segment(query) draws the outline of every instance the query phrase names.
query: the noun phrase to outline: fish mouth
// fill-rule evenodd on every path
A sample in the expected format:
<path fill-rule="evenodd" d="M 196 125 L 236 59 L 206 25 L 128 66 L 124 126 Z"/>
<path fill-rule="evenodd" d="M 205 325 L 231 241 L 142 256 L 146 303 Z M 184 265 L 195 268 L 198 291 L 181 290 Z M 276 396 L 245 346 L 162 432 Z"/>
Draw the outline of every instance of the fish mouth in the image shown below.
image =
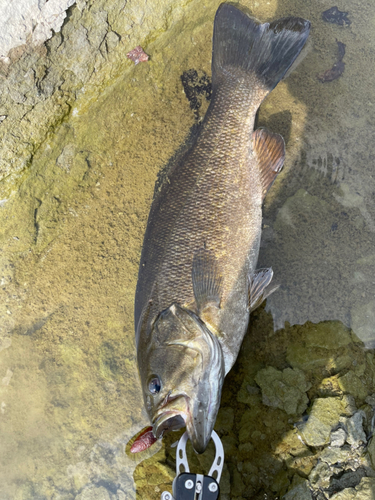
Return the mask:
<path fill-rule="evenodd" d="M 177 397 L 168 399 L 159 410 L 153 423 L 153 434 L 158 440 L 166 432 L 174 430 L 178 430 L 185 426 L 188 418 L 187 411 L 187 404 L 185 396 L 177 396 Z"/>

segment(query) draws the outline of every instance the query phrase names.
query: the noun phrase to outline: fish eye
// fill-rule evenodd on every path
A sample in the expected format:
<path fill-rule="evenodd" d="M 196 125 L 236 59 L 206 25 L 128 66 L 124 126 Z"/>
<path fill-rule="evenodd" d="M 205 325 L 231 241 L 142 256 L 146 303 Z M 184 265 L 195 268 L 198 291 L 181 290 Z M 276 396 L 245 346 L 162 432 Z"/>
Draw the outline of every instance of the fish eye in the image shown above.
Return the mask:
<path fill-rule="evenodd" d="M 156 394 L 160 392 L 161 388 L 161 383 L 160 378 L 156 375 L 152 375 L 149 380 L 148 385 L 148 389 L 151 394 Z"/>

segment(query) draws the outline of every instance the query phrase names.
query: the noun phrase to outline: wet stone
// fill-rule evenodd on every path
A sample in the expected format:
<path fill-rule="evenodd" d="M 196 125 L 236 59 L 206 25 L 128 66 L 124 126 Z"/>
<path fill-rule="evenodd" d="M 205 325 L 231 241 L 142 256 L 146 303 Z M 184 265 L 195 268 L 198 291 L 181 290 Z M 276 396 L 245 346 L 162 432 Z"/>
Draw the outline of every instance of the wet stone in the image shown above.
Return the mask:
<path fill-rule="evenodd" d="M 299 473 L 307 477 L 310 473 L 314 466 L 316 465 L 317 459 L 316 455 L 309 451 L 308 450 L 304 456 L 292 457 L 288 460 L 285 461 L 287 465 L 290 470 L 294 470 Z"/>
<path fill-rule="evenodd" d="M 365 417 L 364 411 L 359 411 L 350 418 L 343 419 L 342 421 L 347 431 L 348 435 L 346 440 L 352 447 L 357 448 L 361 445 L 367 442 L 366 435 L 363 429 L 363 420 Z"/>
<path fill-rule="evenodd" d="M 339 384 L 337 375 L 323 379 L 318 387 L 318 391 L 320 396 L 324 397 L 331 396 L 331 397 L 338 396 L 342 394 L 342 391 Z"/>
<path fill-rule="evenodd" d="M 333 447 L 339 447 L 343 446 L 346 440 L 347 435 L 344 429 L 340 428 L 335 431 L 331 432 L 330 441 L 330 445 Z"/>
<path fill-rule="evenodd" d="M 215 429 L 218 431 L 223 432 L 228 432 L 232 429 L 234 420 L 234 412 L 233 408 L 229 408 L 225 407 L 224 408 L 220 408 L 215 425 Z"/>
<path fill-rule="evenodd" d="M 342 467 L 332 467 L 324 461 L 318 463 L 309 476 L 309 480 L 314 488 L 315 489 L 328 489 L 330 485 L 330 481 L 333 474 L 342 472 Z"/>
<path fill-rule="evenodd" d="M 352 342 L 349 329 L 339 322 L 333 321 L 316 325 L 312 325 L 309 329 L 309 334 L 304 343 L 299 342 L 289 343 L 287 351 L 287 359 L 292 367 L 307 370 L 319 370 L 320 374 L 322 369 L 339 371 L 346 367 L 350 367 L 352 361 L 351 357 L 346 354 L 345 350 Z M 330 351 L 334 351 L 334 356 L 330 355 Z"/>
<path fill-rule="evenodd" d="M 331 430 L 331 426 L 323 423 L 318 417 L 313 415 L 308 418 L 307 423 L 298 423 L 297 426 L 300 430 L 302 438 L 309 446 L 318 447 L 328 444 L 330 434 Z"/>
<path fill-rule="evenodd" d="M 330 500 L 354 500 L 355 498 L 356 492 L 354 488 L 349 488 L 345 490 L 337 493 L 330 497 Z"/>
<path fill-rule="evenodd" d="M 374 478 L 364 477 L 359 484 L 355 489 L 356 489 L 356 495 L 355 500 L 373 500 L 375 497 L 375 480 Z"/>
<path fill-rule="evenodd" d="M 304 482 L 295 487 L 288 492 L 283 498 L 283 500 L 313 500 L 313 497 L 307 481 L 304 481 Z"/>
<path fill-rule="evenodd" d="M 369 444 L 367 450 L 370 457 L 371 462 L 374 468 L 375 466 L 375 439 L 373 436 L 369 442 Z"/>
<path fill-rule="evenodd" d="M 262 401 L 265 405 L 283 409 L 286 413 L 291 415 L 303 413 L 308 404 L 308 399 L 306 392 L 312 385 L 306 381 L 304 373 L 298 369 L 285 368 L 282 372 L 272 367 L 267 367 L 256 374 L 255 381 L 261 387 L 262 393 Z"/>
<path fill-rule="evenodd" d="M 351 413 L 352 409 L 351 401 L 345 397 L 341 398 L 329 397 L 327 398 L 317 398 L 314 402 L 310 415 L 306 422 L 298 422 L 296 425 L 301 434 L 302 439 L 310 446 L 317 447 L 324 446 L 329 443 L 332 429 L 337 427 L 342 417 Z"/>
<path fill-rule="evenodd" d="M 320 459 L 329 465 L 332 465 L 338 463 L 344 463 L 348 458 L 352 454 L 350 453 L 351 449 L 347 446 L 343 448 L 333 448 L 329 447 L 324 449 L 320 455 Z"/>
<path fill-rule="evenodd" d="M 359 484 L 361 480 L 365 475 L 365 470 L 362 468 L 360 468 L 355 471 L 350 470 L 345 472 L 340 478 L 333 478 L 330 485 L 329 492 L 344 491 L 347 489 L 353 488 Z"/>
<path fill-rule="evenodd" d="M 375 408 L 375 394 L 371 394 L 373 395 L 370 395 L 365 399 L 366 403 Z"/>
<path fill-rule="evenodd" d="M 338 379 L 339 386 L 344 393 L 348 393 L 353 395 L 357 398 L 364 400 L 367 396 L 368 392 L 365 386 L 356 374 L 350 371 Z"/>

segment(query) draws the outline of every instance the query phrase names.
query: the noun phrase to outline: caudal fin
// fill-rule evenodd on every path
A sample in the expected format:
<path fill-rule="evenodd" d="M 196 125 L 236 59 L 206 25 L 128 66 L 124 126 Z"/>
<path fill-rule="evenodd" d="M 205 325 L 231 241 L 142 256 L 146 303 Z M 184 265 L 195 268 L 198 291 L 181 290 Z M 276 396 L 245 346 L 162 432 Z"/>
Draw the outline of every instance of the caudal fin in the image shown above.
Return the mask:
<path fill-rule="evenodd" d="M 300 52 L 306 41 L 310 30 L 310 22 L 301 18 L 293 17 L 280 19 L 271 23 L 260 24 L 232 5 L 224 3 L 220 5 L 215 17 L 213 40 L 212 76 L 213 88 L 229 78 L 243 78 L 245 74 L 253 75 L 252 81 L 254 85 L 254 75 L 258 76 L 255 83 L 262 86 L 266 92 L 272 90 L 283 77 Z"/>

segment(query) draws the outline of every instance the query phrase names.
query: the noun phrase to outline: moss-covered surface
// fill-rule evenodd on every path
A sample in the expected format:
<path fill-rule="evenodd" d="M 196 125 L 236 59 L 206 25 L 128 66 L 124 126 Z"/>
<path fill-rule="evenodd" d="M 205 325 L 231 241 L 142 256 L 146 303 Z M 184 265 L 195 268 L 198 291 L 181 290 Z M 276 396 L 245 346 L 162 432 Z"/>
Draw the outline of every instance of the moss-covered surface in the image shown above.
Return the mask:
<path fill-rule="evenodd" d="M 13 53 L 11 66 L 2 68 L 0 115 L 1 154 L 0 215 L 0 497 L 5 500 L 77 500 L 141 498 L 157 499 L 174 477 L 173 441 L 180 435 L 175 433 L 139 456 L 130 455 L 128 440 L 146 424 L 135 361 L 133 302 L 142 240 L 156 177 L 188 135 L 197 118 L 183 92 L 181 74 L 191 69 L 210 75 L 212 23 L 219 1 L 145 2 L 100 2 L 78 2 L 71 10 L 62 31 L 38 50 Z M 352 18 L 350 29 L 328 24 L 321 19 L 323 4 L 314 2 L 256 2 L 249 0 L 241 3 L 259 19 L 266 20 L 293 14 L 309 18 L 313 24 L 311 42 L 299 67 L 263 103 L 258 122 L 284 135 L 287 143 L 286 168 L 267 197 L 261 265 L 272 265 L 281 288 L 268 303 L 279 330 L 274 334 L 273 319 L 263 308 L 255 313 L 238 362 L 226 381 L 217 426 L 227 453 L 222 482 L 222 498 L 275 499 L 288 492 L 289 498 L 307 498 L 311 488 L 333 493 L 335 475 L 348 472 L 354 460 L 356 477 L 347 483 L 352 499 L 372 488 L 373 445 L 365 456 L 364 441 L 371 433 L 375 368 L 372 352 L 364 352 L 361 340 L 371 341 L 371 282 L 367 279 L 374 267 L 373 210 L 368 172 L 372 139 L 372 67 L 367 63 L 372 45 L 372 13 L 370 5 L 339 4 Z M 337 38 L 346 44 L 345 71 L 338 81 L 322 84 L 315 76 L 332 65 Z M 341 429 L 340 470 L 334 468 L 333 457 L 322 457 L 334 433 Z M 151 59 L 134 67 L 125 54 L 140 43 Z M 189 456 L 193 468 L 208 471 L 213 449 L 201 457 Z M 350 313 L 357 338 L 348 327 Z M 208 105 L 203 99 L 199 117 Z"/>

